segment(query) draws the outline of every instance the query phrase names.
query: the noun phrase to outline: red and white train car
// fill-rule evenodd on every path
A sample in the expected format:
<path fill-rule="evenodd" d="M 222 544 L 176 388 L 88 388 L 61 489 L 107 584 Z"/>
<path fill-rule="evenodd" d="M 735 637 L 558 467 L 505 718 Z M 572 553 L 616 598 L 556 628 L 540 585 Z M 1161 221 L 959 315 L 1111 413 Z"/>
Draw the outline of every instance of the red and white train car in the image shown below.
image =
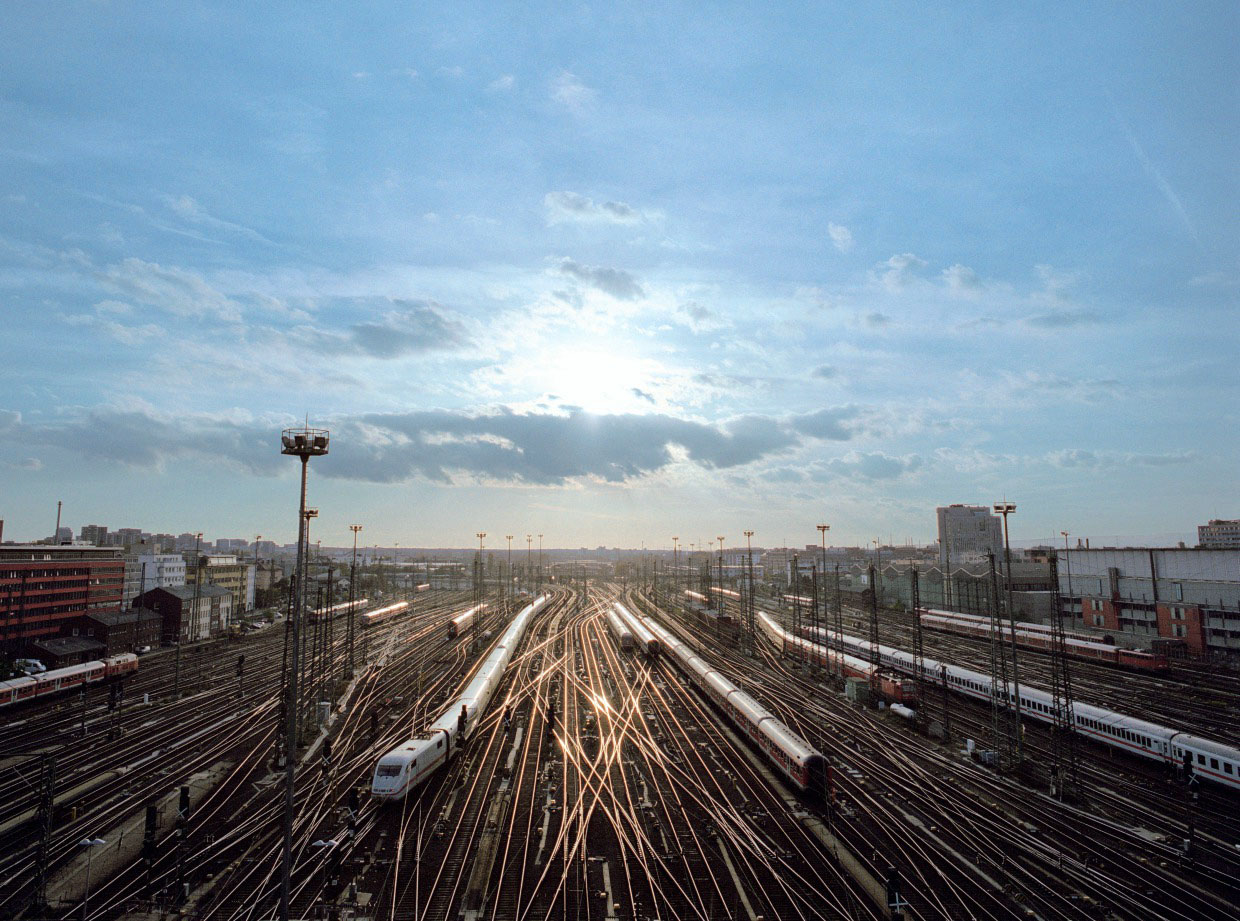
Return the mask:
<path fill-rule="evenodd" d="M 796 636 L 784 630 L 766 612 L 758 611 L 757 616 L 758 624 L 776 645 L 793 647 L 798 658 L 831 669 L 840 666 L 845 677 L 861 678 L 869 682 L 873 671 L 870 662 L 846 653 L 841 653 L 806 638 Z M 886 700 L 915 708 L 919 702 L 916 682 L 896 673 L 879 669 L 877 683 L 880 695 Z M 813 628 L 803 628 L 808 634 Z"/>
<path fill-rule="evenodd" d="M 138 669 L 138 657 L 131 653 L 124 653 L 101 660 L 96 660 L 49 671 L 36 675 L 22 677 L 0 682 L 0 706 L 12 704 L 134 672 Z"/>
<path fill-rule="evenodd" d="M 1149 672 L 1159 673 L 1168 671 L 1168 663 L 1165 656 L 1139 650 L 1121 648 L 1076 634 L 1065 635 L 1065 649 L 1069 655 L 1077 658 Z M 991 619 L 976 616 L 922 609 L 920 615 L 923 626 L 960 635 L 989 638 L 991 630 Z M 1053 650 L 1053 634 L 1047 625 L 1017 622 L 1015 632 L 1017 645 L 1049 652 Z M 1001 635 L 1006 641 L 1011 635 L 1010 625 L 1001 624 Z"/>

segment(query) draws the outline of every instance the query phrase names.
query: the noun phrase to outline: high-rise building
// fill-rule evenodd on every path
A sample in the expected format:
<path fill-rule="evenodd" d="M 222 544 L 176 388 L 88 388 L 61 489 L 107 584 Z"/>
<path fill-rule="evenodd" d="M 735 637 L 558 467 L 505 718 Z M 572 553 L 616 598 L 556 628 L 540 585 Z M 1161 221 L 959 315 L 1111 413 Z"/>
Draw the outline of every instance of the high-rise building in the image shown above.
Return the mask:
<path fill-rule="evenodd" d="M 986 507 L 953 504 L 936 509 L 938 529 L 940 563 L 946 567 L 966 563 L 980 562 L 989 553 L 995 553 L 997 565 L 1002 566 L 1003 537 L 1001 520 Z"/>
<path fill-rule="evenodd" d="M 1198 525 L 1198 547 L 1205 549 L 1240 549 L 1240 520 L 1228 520 L 1217 519 L 1209 521 L 1207 525 Z"/>
<path fill-rule="evenodd" d="M 95 524 L 82 526 L 80 533 L 80 539 L 82 543 L 94 546 L 107 546 L 108 526 L 96 525 Z"/>

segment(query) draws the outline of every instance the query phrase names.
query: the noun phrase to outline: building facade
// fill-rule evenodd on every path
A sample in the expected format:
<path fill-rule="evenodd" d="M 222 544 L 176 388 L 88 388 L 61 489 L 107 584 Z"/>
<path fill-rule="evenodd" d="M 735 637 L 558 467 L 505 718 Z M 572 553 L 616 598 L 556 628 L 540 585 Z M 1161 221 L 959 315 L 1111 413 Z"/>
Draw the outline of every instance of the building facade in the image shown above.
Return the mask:
<path fill-rule="evenodd" d="M 961 504 L 955 504 L 936 508 L 939 546 L 939 563 L 945 570 L 962 564 L 983 562 L 989 553 L 994 553 L 998 565 L 1002 565 L 1003 540 L 1001 519 L 984 506 L 969 506 Z"/>
<path fill-rule="evenodd" d="M 1217 519 L 1209 521 L 1207 525 L 1198 525 L 1198 547 L 1205 549 L 1240 549 L 1240 520 L 1226 520 Z"/>
<path fill-rule="evenodd" d="M 233 598 L 232 609 L 237 614 L 252 610 L 254 606 L 255 578 L 254 565 L 240 560 L 233 554 L 203 554 L 198 557 L 198 565 L 194 566 L 194 554 L 188 554 L 184 585 L 193 586 L 201 572 L 204 583 L 224 588 L 230 592 Z"/>
<path fill-rule="evenodd" d="M 136 597 L 154 588 L 178 586 L 186 584 L 186 566 L 184 558 L 180 554 L 153 552 L 152 549 L 128 553 L 125 558 L 125 589 L 123 601 L 124 608 L 130 606 Z"/>
<path fill-rule="evenodd" d="M 197 587 L 185 585 L 167 588 L 157 588 L 138 596 L 139 605 L 160 612 L 162 644 L 169 645 L 179 642 L 194 642 L 225 631 L 232 620 L 232 595 L 226 589 L 208 584 Z"/>
<path fill-rule="evenodd" d="M 67 633 L 80 617 L 88 613 L 112 613 L 121 610 L 125 562 L 119 549 L 39 544 L 38 545 L 0 545 L 0 634 L 3 638 L 3 652 L 12 657 L 19 656 L 24 645 L 37 640 L 51 638 Z"/>
<path fill-rule="evenodd" d="M 84 615 L 77 630 L 79 635 L 103 644 L 107 656 L 134 651 L 144 647 L 158 647 L 162 641 L 162 617 L 159 612 L 144 608 L 132 608 L 115 613 Z"/>
<path fill-rule="evenodd" d="M 1085 629 L 1112 635 L 1119 645 L 1154 645 L 1154 640 L 1170 643 L 1195 656 L 1240 656 L 1240 549 L 1080 548 L 1060 552 L 1058 575 L 1062 610 L 1078 618 L 1075 622 Z"/>

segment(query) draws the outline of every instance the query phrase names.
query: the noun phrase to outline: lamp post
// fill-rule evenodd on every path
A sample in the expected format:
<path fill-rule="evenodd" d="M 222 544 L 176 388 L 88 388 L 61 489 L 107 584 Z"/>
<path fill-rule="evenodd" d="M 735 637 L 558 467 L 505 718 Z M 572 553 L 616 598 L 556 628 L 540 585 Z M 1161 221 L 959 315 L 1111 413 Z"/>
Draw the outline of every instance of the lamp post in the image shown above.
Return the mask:
<path fill-rule="evenodd" d="M 78 842 L 79 847 L 86 848 L 87 860 L 85 887 L 82 905 L 82 920 L 86 921 L 88 914 L 88 907 L 90 891 L 90 875 L 91 861 L 94 847 L 106 844 L 106 840 L 101 838 L 85 838 Z"/>
<path fill-rule="evenodd" d="M 1005 589 L 1013 667 L 1014 700 L 1016 716 L 1016 758 L 1018 763 L 1023 760 L 1023 745 L 1021 735 L 1021 719 L 1020 688 L 1015 629 L 1015 613 L 1013 609 L 1010 549 L 1008 526 L 1008 516 L 1016 511 L 1016 504 L 1005 500 L 993 504 L 994 513 L 1003 515 L 1004 549 Z"/>
<path fill-rule="evenodd" d="M 819 568 L 822 600 L 822 624 L 826 624 L 826 592 L 825 541 L 825 534 L 830 528 L 829 524 L 822 523 L 815 526 L 820 533 L 821 551 L 821 563 Z M 815 633 L 815 641 L 821 641 L 825 647 L 829 647 L 829 643 L 825 640 L 825 628 L 822 635 Z"/>
<path fill-rule="evenodd" d="M 359 524 L 350 524 L 349 528 L 353 535 L 353 541 L 352 558 L 350 571 L 349 590 L 348 639 L 348 660 L 349 676 L 353 676 L 355 670 L 354 649 L 355 639 L 354 604 L 356 596 L 355 584 L 356 580 L 356 566 L 358 533 L 362 530 L 363 526 Z"/>
<path fill-rule="evenodd" d="M 538 537 L 540 545 L 540 554 L 538 572 L 538 592 L 542 593 L 543 577 L 543 534 L 539 532 Z"/>
<path fill-rule="evenodd" d="M 678 580 L 679 576 L 678 549 L 678 536 L 673 536 L 673 595 L 679 595 L 679 589 Z"/>
<path fill-rule="evenodd" d="M 259 556 L 259 542 L 262 538 L 262 534 L 256 534 L 255 541 L 254 567 L 255 593 L 255 602 L 254 607 L 257 608 L 257 587 Z"/>
<path fill-rule="evenodd" d="M 755 627 L 754 618 L 755 614 L 754 607 L 754 582 L 751 539 L 755 532 L 751 530 L 744 530 L 747 546 L 747 566 L 748 586 L 746 610 L 746 627 L 750 635 L 751 645 L 754 638 Z"/>
<path fill-rule="evenodd" d="M 719 574 L 717 588 L 717 601 L 718 599 L 717 611 L 722 614 L 724 607 L 723 583 L 724 577 L 724 559 L 723 554 L 724 536 L 716 536 L 719 543 Z"/>
<path fill-rule="evenodd" d="M 1076 620 L 1075 603 L 1073 599 L 1071 576 L 1068 539 L 1069 535 L 1068 531 L 1064 530 L 1060 532 L 1064 539 L 1065 551 L 1065 568 L 1067 579 L 1067 590 L 1069 610 L 1070 616 L 1074 625 Z"/>
<path fill-rule="evenodd" d="M 480 604 L 485 593 L 484 588 L 483 547 L 483 541 L 486 536 L 486 532 L 479 531 L 475 533 L 479 541 L 479 546 L 477 566 L 477 589 L 478 595 L 474 602 Z M 481 624 L 482 617 L 480 615 L 479 620 Z"/>
<path fill-rule="evenodd" d="M 532 534 L 526 533 L 527 547 L 527 565 L 525 575 L 525 581 L 527 590 L 532 590 L 533 586 L 531 575 L 532 563 Z"/>
<path fill-rule="evenodd" d="M 180 694 L 181 648 L 185 630 L 183 614 L 177 626 L 176 649 L 174 671 L 174 677 L 173 700 L 180 700 Z M 194 554 L 195 576 L 195 592 L 193 605 L 190 614 L 192 624 L 196 621 L 197 610 L 201 579 L 201 569 L 198 564 L 202 531 L 195 534 L 196 541 Z"/>
<path fill-rule="evenodd" d="M 308 520 L 306 516 L 306 489 L 308 462 L 311 457 L 327 455 L 329 448 L 329 431 L 321 429 L 311 429 L 308 425 L 301 429 L 287 429 L 282 434 L 282 453 L 301 459 L 300 504 L 298 519 L 299 534 L 296 566 L 299 582 L 290 614 L 291 635 L 286 708 L 286 748 L 283 845 L 281 873 L 280 921 L 288 921 L 290 904 L 290 883 L 292 860 L 292 824 L 294 808 L 294 789 L 296 765 L 297 713 L 298 688 L 297 682 L 300 624 L 303 602 L 304 569 L 306 552 L 305 542 Z"/>
<path fill-rule="evenodd" d="M 505 589 L 505 602 L 511 602 L 510 594 L 512 587 L 512 570 L 511 559 L 512 545 L 513 534 L 506 535 L 507 545 L 507 569 Z"/>

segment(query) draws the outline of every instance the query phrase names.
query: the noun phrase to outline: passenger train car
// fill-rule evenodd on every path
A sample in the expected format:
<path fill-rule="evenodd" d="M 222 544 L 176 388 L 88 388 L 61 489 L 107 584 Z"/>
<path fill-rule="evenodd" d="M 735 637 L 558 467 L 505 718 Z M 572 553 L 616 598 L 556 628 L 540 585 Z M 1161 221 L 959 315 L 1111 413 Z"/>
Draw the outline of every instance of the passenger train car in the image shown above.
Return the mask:
<path fill-rule="evenodd" d="M 363 622 L 368 625 L 384 620 L 404 611 L 408 609 L 410 605 L 408 601 L 401 601 L 367 612 L 363 614 Z"/>
<path fill-rule="evenodd" d="M 1065 635 L 1065 648 L 1068 654 L 1074 657 L 1152 673 L 1165 673 L 1170 668 L 1165 656 L 1141 650 L 1122 648 L 1077 634 Z M 925 609 L 920 611 L 922 626 L 957 634 L 988 638 L 991 630 L 991 618 Z M 1053 633 L 1048 625 L 1017 622 L 1015 632 L 1017 645 L 1049 651 L 1053 648 Z M 1011 632 L 1008 625 L 1003 625 L 1002 634 L 1005 639 L 1010 638 Z"/>
<path fill-rule="evenodd" d="M 462 743 L 472 734 L 502 678 L 509 662 L 522 640 L 532 618 L 546 604 L 547 596 L 543 594 L 519 612 L 458 696 L 422 734 L 397 746 L 379 759 L 372 780 L 371 794 L 382 800 L 394 800 L 402 798 L 418 784 L 444 765 Z"/>
<path fill-rule="evenodd" d="M 607 622 L 622 651 L 629 652 L 636 648 L 636 641 L 632 630 L 614 609 L 607 609 L 606 614 Z"/>
<path fill-rule="evenodd" d="M 338 603 L 325 608 L 318 608 L 309 610 L 309 617 L 313 619 L 330 618 L 334 618 L 348 613 L 351 605 L 355 611 L 368 604 L 368 599 L 363 598 L 351 602 L 347 601 Z"/>
<path fill-rule="evenodd" d="M 447 629 L 447 637 L 452 639 L 462 634 L 471 627 L 479 614 L 488 606 L 485 602 L 470 608 L 449 621 Z"/>
<path fill-rule="evenodd" d="M 633 614 L 622 604 L 614 601 L 613 606 L 614 610 L 632 631 L 637 647 L 650 656 L 658 655 L 661 650 L 661 641 L 648 627 L 643 618 L 639 618 Z"/>
<path fill-rule="evenodd" d="M 830 668 L 840 663 L 845 676 L 860 678 L 877 685 L 878 692 L 888 701 L 914 707 L 919 703 L 916 682 L 889 671 L 879 670 L 877 683 L 872 681 L 872 666 L 870 662 L 846 653 L 841 653 L 805 638 L 796 636 L 786 631 L 765 611 L 758 611 L 756 617 L 759 626 L 776 645 L 782 648 L 792 647 L 799 658 Z"/>
<path fill-rule="evenodd" d="M 138 657 L 131 653 L 124 653 L 101 660 L 92 661 L 0 682 L 0 707 L 13 704 L 130 673 L 138 670 Z"/>
<path fill-rule="evenodd" d="M 657 637 L 662 647 L 692 683 L 705 693 L 734 724 L 760 749 L 770 762 L 798 789 L 811 795 L 826 798 L 830 789 L 830 774 L 826 759 L 807 742 L 791 730 L 767 709 L 739 688 L 669 631 L 650 618 L 644 617 L 639 620 Z"/>
<path fill-rule="evenodd" d="M 1126 752 L 1174 767 L 1191 762 L 1195 775 L 1240 792 L 1240 749 L 1175 729 L 1081 702 L 1073 702 L 1072 719 L 1075 731 L 1086 737 Z M 989 703 L 991 696 L 990 675 L 922 658 L 924 680 L 946 683 L 960 693 Z M 1055 720 L 1055 700 L 1049 692 L 1021 683 L 1019 709 L 1022 716 L 1053 724 Z M 916 658 L 912 653 L 879 644 L 879 658 L 883 664 L 906 673 L 916 674 Z M 870 642 L 844 634 L 843 648 L 860 656 L 869 656 Z M 1013 686 L 1010 682 L 998 695 L 1010 707 L 1017 705 Z"/>

